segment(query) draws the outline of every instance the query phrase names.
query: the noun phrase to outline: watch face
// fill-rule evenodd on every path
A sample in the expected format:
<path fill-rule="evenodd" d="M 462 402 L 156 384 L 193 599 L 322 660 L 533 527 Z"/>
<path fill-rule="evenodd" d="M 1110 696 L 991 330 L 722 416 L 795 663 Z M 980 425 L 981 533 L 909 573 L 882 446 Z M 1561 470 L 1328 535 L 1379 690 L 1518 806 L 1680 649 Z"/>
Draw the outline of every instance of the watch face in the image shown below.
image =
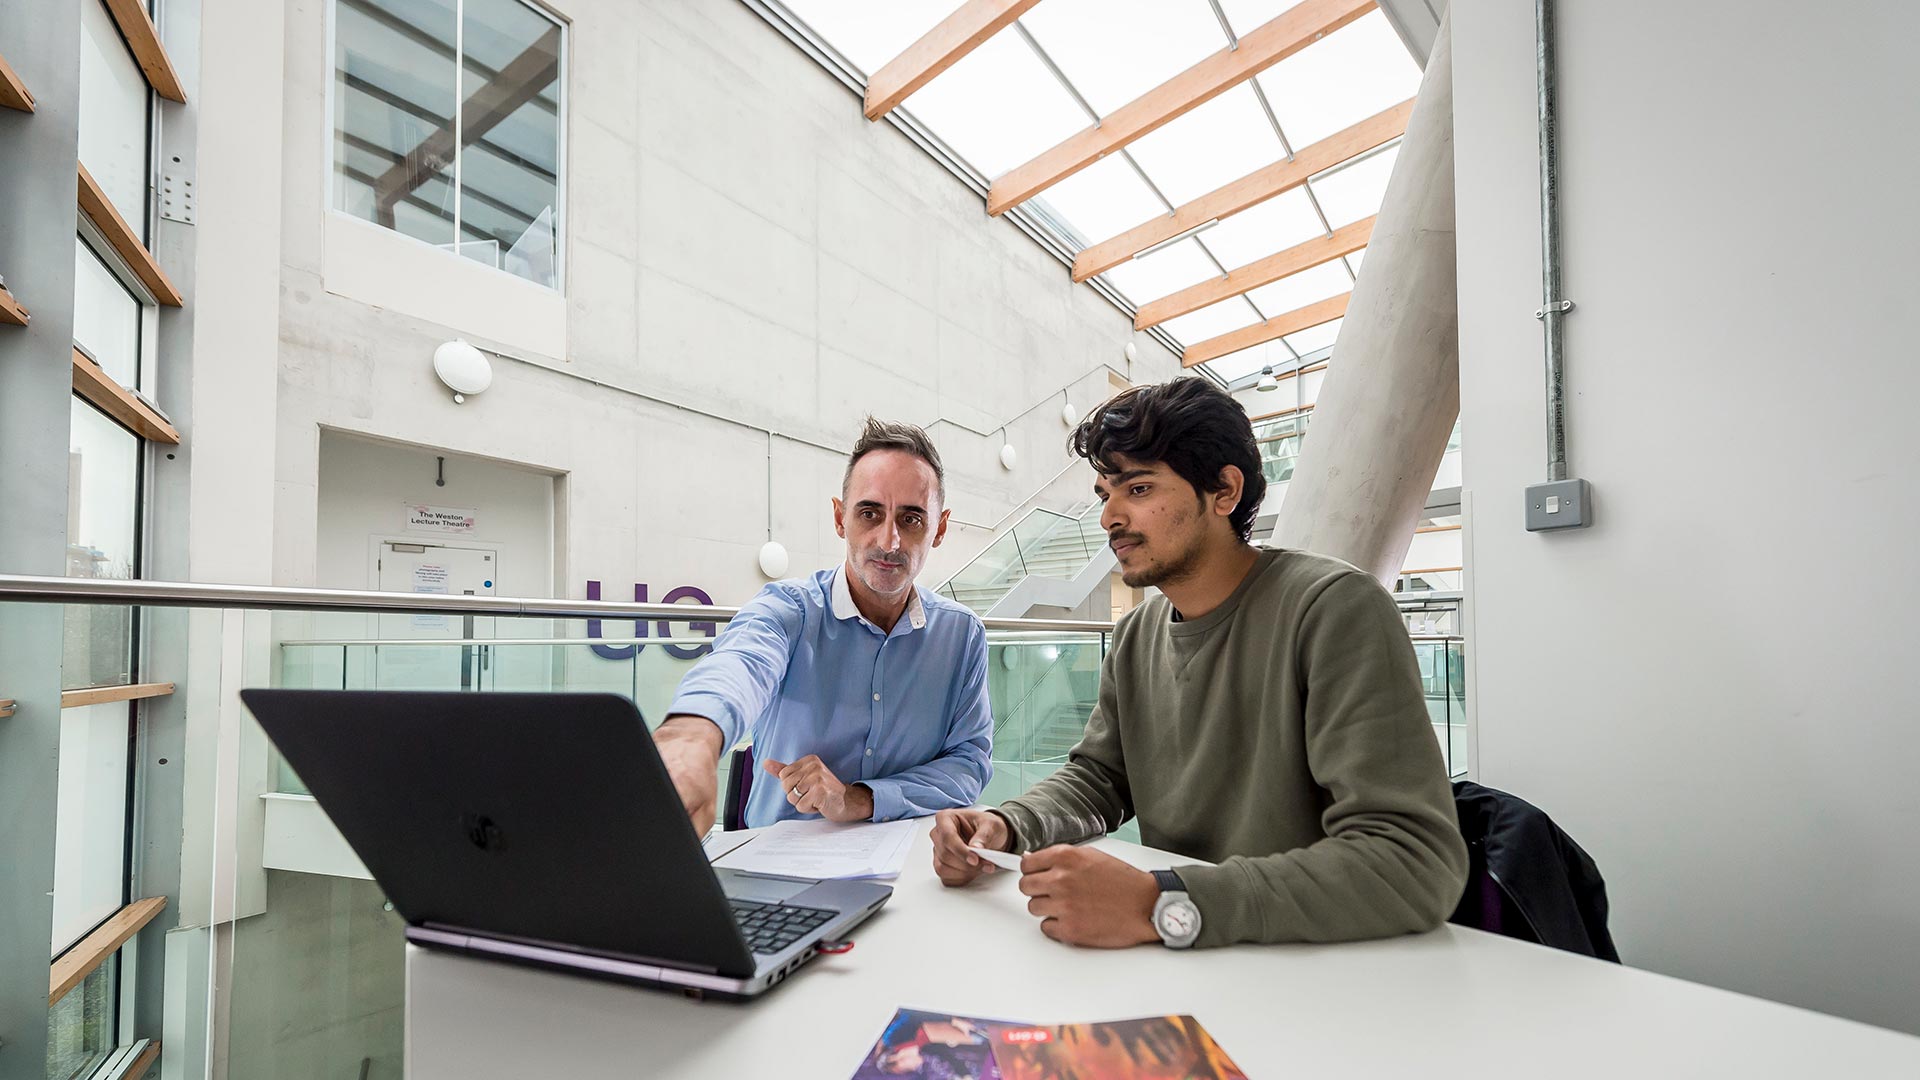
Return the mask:
<path fill-rule="evenodd" d="M 1198 928 L 1198 914 L 1196 909 L 1187 903 L 1173 903 L 1163 907 L 1159 917 L 1159 928 L 1164 936 L 1175 939 L 1186 937 L 1196 932 Z"/>

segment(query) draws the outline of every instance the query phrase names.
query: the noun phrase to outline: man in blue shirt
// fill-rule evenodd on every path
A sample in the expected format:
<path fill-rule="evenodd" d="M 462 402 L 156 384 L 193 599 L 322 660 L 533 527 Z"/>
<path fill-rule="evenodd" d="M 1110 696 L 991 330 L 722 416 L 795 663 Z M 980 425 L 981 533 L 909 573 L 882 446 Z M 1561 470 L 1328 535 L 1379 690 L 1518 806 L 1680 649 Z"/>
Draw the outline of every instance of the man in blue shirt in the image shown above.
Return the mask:
<path fill-rule="evenodd" d="M 918 427 L 869 419 L 849 458 L 841 497 L 832 500 L 836 530 L 848 543 L 844 564 L 808 577 L 770 583 L 726 625 L 711 654 L 687 673 L 654 739 L 696 829 L 704 834 L 715 818 L 718 756 L 751 730 L 756 760 L 765 773 L 751 788 L 744 818 L 750 827 L 815 815 L 836 821 L 884 821 L 974 805 L 990 774 L 991 717 L 987 689 L 987 651 L 983 626 L 969 609 L 913 584 L 931 549 L 943 541 L 948 519 L 940 458 L 929 437 Z"/>

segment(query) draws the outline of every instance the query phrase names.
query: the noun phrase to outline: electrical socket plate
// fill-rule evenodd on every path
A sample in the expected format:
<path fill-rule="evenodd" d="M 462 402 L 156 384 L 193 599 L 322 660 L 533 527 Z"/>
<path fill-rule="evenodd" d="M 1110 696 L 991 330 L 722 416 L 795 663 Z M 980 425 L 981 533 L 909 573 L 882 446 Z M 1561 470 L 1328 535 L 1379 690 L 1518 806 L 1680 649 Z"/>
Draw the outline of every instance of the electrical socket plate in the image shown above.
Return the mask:
<path fill-rule="evenodd" d="M 1589 483 L 1582 478 L 1531 485 L 1526 490 L 1526 529 L 1533 532 L 1588 527 L 1592 522 L 1592 516 Z"/>

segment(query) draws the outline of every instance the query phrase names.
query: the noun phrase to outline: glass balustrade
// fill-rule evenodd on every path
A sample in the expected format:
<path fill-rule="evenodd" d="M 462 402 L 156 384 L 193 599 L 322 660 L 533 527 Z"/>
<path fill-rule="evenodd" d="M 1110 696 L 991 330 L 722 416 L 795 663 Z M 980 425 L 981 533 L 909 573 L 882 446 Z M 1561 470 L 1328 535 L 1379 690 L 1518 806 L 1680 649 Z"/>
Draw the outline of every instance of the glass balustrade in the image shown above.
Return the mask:
<path fill-rule="evenodd" d="M 227 1062 L 228 1075 L 401 1076 L 404 1014 L 404 925 L 347 845 L 231 692 L 243 686 L 490 692 L 603 690 L 635 700 L 649 724 L 660 722 L 679 682 L 711 643 L 710 624 L 683 621 L 475 615 L 428 610 L 238 610 L 145 604 L 139 607 L 142 677 L 177 681 L 175 693 L 124 704 L 134 718 L 139 780 L 124 808 L 135 838 L 124 903 L 148 894 L 168 897 L 164 914 L 49 1012 L 49 1035 L 62 1076 L 133 1035 L 121 1017 L 160 1015 L 161 1006 L 141 995 L 165 995 L 164 1010 L 217 1035 L 207 1049 Z M 1018 794 L 1062 767 L 1093 711 L 1109 633 L 1058 630 L 1020 620 L 988 620 L 989 693 L 994 720 L 993 776 L 981 799 L 989 805 Z M 1426 706 L 1452 772 L 1466 766 L 1463 643 L 1449 635 L 1414 635 Z M 1064 549 L 1084 560 L 1101 545 L 1097 508 L 1008 535 L 1031 551 Z M 54 615 L 12 624 L 60 628 L 57 606 L 0 601 L 0 620 L 36 607 Z M 156 672 L 165 657 L 184 657 L 191 639 L 197 654 L 220 657 L 211 667 Z M 86 833 L 62 816 L 58 844 Z M 200 1044 L 189 1042 L 167 1053 L 201 1054 Z M 62 806 L 88 799 L 62 789 Z M 1137 840 L 1135 822 L 1119 834 Z"/>

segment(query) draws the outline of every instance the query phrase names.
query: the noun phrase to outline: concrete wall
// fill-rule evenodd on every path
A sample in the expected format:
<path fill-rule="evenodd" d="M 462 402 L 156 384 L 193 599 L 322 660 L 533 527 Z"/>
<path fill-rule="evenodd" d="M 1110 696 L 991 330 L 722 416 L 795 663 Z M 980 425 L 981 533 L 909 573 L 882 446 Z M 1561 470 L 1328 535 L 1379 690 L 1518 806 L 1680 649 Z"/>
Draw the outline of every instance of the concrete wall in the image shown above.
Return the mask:
<path fill-rule="evenodd" d="M 1535 535 L 1522 531 L 1521 488 L 1544 477 L 1539 254 L 1532 5 L 1523 0 L 1455 0 L 1462 390 L 1470 528 L 1472 648 L 1480 779 L 1538 802 L 1590 850 L 1608 879 L 1621 953 L 1634 965 L 1920 1033 L 1920 797 L 1911 772 L 1920 755 L 1920 688 L 1911 677 L 1911 545 L 1920 513 L 1908 490 L 1920 453 L 1907 433 L 1920 382 L 1907 314 L 1920 233 L 1911 184 L 1920 160 L 1909 132 L 1919 89 L 1911 62 L 1920 9 L 1895 3 L 1852 4 L 1833 35 L 1816 31 L 1797 8 L 1717 0 L 1560 5 L 1561 105 L 1568 322 L 1569 452 L 1573 473 L 1592 481 L 1597 524 L 1583 533 Z"/>
<path fill-rule="evenodd" d="M 947 460 L 955 516 L 989 526 L 1068 466 L 1058 406 L 1063 390 L 1083 412 L 1107 394 L 1107 366 L 1126 368 L 1121 345 L 1137 340 L 1136 379 L 1163 379 L 1178 367 L 1169 355 L 1011 225 L 986 218 L 980 200 L 891 127 L 864 122 L 856 98 L 736 0 L 691 3 L 573 0 L 556 6 L 570 19 L 568 288 L 563 337 L 502 325 L 500 304 L 527 299 L 518 280 L 478 281 L 472 263 L 327 213 L 327 3 L 290 5 L 286 17 L 280 360 L 274 511 L 274 579 L 287 585 L 319 582 L 318 432 L 325 427 L 506 461 L 566 477 L 559 568 L 566 595 L 583 596 L 589 578 L 621 597 L 632 581 L 704 587 L 718 603 L 741 602 L 762 584 L 754 558 L 769 529 L 768 429 L 829 448 L 847 447 L 866 412 L 931 425 Z M 771 447 L 772 527 L 798 574 L 839 560 L 828 509 L 843 464 L 835 450 L 775 437 Z M 499 353 L 492 389 L 457 406 L 430 373 L 433 347 L 458 335 Z M 988 529 L 960 526 L 924 581 L 934 583 L 990 539 Z M 384 297 L 367 294 L 382 261 L 419 269 Z M 1057 485 L 1046 501 L 1062 506 L 1087 499 L 1085 477 Z M 1011 474 L 998 465 L 999 429 L 1006 424 L 1021 461 Z M 641 397 L 658 397 L 739 421 L 720 421 Z"/>

